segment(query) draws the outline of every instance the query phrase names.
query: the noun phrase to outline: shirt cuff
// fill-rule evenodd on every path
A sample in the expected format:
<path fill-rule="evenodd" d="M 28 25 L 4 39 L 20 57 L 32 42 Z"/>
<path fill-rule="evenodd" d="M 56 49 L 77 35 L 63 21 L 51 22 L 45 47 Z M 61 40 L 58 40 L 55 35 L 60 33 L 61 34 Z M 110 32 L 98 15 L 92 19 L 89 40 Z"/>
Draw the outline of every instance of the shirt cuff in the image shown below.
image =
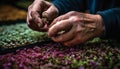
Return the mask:
<path fill-rule="evenodd" d="M 104 34 L 103 38 L 113 38 L 117 37 L 116 34 L 120 32 L 116 31 L 118 30 L 118 26 L 116 18 L 116 16 L 115 12 L 111 9 L 104 11 L 102 11 L 96 12 L 102 16 L 103 22 L 105 26 L 105 36 Z"/>

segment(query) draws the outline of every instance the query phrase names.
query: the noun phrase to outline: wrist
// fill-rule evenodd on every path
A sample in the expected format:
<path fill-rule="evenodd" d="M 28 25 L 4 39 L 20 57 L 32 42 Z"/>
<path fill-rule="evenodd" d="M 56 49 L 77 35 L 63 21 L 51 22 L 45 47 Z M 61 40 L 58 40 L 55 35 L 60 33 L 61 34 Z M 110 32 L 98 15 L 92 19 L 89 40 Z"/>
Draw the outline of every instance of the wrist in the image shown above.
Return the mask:
<path fill-rule="evenodd" d="M 98 14 L 96 15 L 97 21 L 96 23 L 98 24 L 96 24 L 99 32 L 97 36 L 100 37 L 104 35 L 105 31 L 105 25 L 104 25 L 102 17 Z"/>

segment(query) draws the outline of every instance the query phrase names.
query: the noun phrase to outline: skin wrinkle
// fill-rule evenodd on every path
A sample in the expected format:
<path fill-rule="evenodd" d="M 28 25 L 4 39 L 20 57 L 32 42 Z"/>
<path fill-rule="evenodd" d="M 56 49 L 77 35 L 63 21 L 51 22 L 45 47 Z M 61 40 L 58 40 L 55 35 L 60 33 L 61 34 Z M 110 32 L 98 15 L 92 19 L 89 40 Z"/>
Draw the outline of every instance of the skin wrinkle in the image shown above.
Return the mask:
<path fill-rule="evenodd" d="M 74 28 L 73 30 L 74 27 L 72 27 L 71 30 L 61 35 L 54 37 L 52 37 L 53 40 L 57 42 L 64 42 L 70 40 L 72 40 L 75 36 L 71 34 L 74 34 L 75 32 Z M 71 37 L 68 36 L 72 35 Z M 65 38 L 65 36 L 66 36 L 66 37 Z M 63 37 L 64 37 L 64 38 L 63 39 Z"/>
<path fill-rule="evenodd" d="M 97 27 L 96 23 L 98 23 L 97 18 L 96 20 L 97 16 L 96 14 L 96 16 L 92 15 L 85 14 L 87 15 L 85 16 L 78 16 L 78 14 L 76 14 L 77 12 L 74 13 L 77 15 L 75 15 L 70 17 L 69 16 L 67 15 L 61 16 L 62 17 L 68 18 L 66 17 L 68 16 L 69 19 L 65 19 L 67 20 L 69 20 L 73 27 L 72 30 L 73 28 L 75 32 L 74 33 L 74 34 L 68 36 L 71 37 L 73 35 L 74 36 L 73 39 L 65 41 L 66 42 L 63 42 L 66 46 L 69 46 L 78 44 L 83 43 L 97 36 L 96 33 L 98 33 L 101 31 L 96 31 L 99 29 L 95 29 L 100 27 Z M 58 23 L 56 23 L 51 27 L 49 28 L 53 28 L 58 30 L 58 28 L 64 29 L 61 27 L 59 26 L 65 26 L 63 25 L 62 24 L 62 20 L 61 20 L 59 24 Z M 61 40 L 67 36 L 65 36 L 63 37 L 59 35 L 59 36 L 56 37 L 57 36 L 51 35 L 55 37 L 54 38 L 51 38 L 55 41 L 57 42 L 61 42 L 63 41 Z M 56 33 L 58 32 L 49 31 L 49 32 Z M 83 17 L 88 17 L 89 15 L 89 18 L 85 18 Z M 69 27 L 67 26 L 65 27 L 64 28 L 65 28 Z M 72 15 L 70 13 L 67 14 Z M 60 19 L 58 16 L 58 20 Z M 56 22 L 57 20 L 57 19 L 55 20 Z M 61 25 L 58 25 L 60 24 L 61 22 Z M 62 18 L 63 19 L 64 21 L 64 18 Z M 72 14 L 73 15 L 73 11 Z M 63 31 L 62 29 L 61 31 Z M 62 33 L 61 35 L 63 35 Z M 95 17 L 92 17 L 93 16 Z M 88 23 L 85 23 L 86 22 Z"/>
<path fill-rule="evenodd" d="M 58 9 L 51 3 L 44 0 L 36 0 L 29 6 L 28 10 L 27 19 L 27 23 L 30 28 L 36 31 L 44 32 L 48 31 L 48 30 L 50 23 L 50 21 L 51 23 L 56 16 L 57 18 L 58 13 Z M 43 12 L 47 12 L 48 14 L 45 16 L 42 15 Z M 42 18 L 47 18 L 48 21 L 47 21 L 43 19 L 42 21 Z M 54 17 L 53 15 L 51 16 L 52 15 L 48 13 L 53 13 L 54 14 L 55 13 Z M 31 15 L 32 12 L 34 12 L 34 15 Z M 51 10 L 53 11 L 50 11 Z M 51 18 L 53 19 L 50 19 Z"/>
<path fill-rule="evenodd" d="M 48 32 L 48 36 L 52 38 L 51 39 L 55 41 L 55 42 L 59 42 L 67 46 L 70 46 L 83 43 L 93 38 L 101 35 L 104 31 L 105 30 L 104 27 L 102 20 L 102 17 L 101 16 L 97 14 L 93 14 L 83 13 L 75 11 L 71 11 L 63 15 L 59 16 L 58 17 L 59 12 L 57 8 L 52 4 L 44 0 L 35 0 L 33 4 L 32 3 L 29 9 L 28 8 L 28 13 L 31 13 L 31 11 L 36 12 L 35 14 L 31 16 L 32 18 L 30 22 L 30 14 L 27 15 L 27 18 L 28 26 L 38 31 L 44 31 Z M 43 23 L 43 26 L 39 26 L 38 24 L 42 25 Z M 40 10 L 41 13 L 39 13 Z"/>

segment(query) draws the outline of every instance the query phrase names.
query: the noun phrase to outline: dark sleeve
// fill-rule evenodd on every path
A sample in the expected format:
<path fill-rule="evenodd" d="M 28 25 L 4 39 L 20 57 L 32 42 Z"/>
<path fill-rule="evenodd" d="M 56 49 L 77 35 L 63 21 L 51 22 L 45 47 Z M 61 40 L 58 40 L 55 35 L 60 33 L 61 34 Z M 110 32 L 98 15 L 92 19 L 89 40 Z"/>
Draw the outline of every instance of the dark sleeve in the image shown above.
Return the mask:
<path fill-rule="evenodd" d="M 77 11 L 84 12 L 86 8 L 85 7 L 85 0 L 53 0 L 53 4 L 57 7 L 59 11 L 59 15 L 65 14 L 66 13 L 70 11 Z"/>
<path fill-rule="evenodd" d="M 116 38 L 114 39 L 118 38 L 119 40 L 120 36 L 120 8 L 112 8 L 114 9 L 105 10 L 107 11 L 98 12 L 98 14 L 100 14 L 102 16 L 105 27 L 105 38 Z"/>

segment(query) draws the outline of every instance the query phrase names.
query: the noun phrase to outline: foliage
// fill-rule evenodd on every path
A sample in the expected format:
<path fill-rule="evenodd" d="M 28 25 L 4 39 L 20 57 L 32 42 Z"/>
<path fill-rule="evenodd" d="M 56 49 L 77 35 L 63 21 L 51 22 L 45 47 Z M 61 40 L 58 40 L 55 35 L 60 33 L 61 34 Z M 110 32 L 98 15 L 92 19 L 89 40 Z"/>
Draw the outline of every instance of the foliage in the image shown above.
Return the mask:
<path fill-rule="evenodd" d="M 44 41 L 48 39 L 46 38 L 48 38 L 46 33 L 40 32 L 38 32 L 34 31 L 27 27 L 27 25 L 23 23 L 24 24 L 19 24 L 7 26 L 1 26 L 0 29 L 0 33 L 1 31 L 0 36 L 0 47 L 3 48 L 12 48 L 25 45 L 34 43 Z"/>

